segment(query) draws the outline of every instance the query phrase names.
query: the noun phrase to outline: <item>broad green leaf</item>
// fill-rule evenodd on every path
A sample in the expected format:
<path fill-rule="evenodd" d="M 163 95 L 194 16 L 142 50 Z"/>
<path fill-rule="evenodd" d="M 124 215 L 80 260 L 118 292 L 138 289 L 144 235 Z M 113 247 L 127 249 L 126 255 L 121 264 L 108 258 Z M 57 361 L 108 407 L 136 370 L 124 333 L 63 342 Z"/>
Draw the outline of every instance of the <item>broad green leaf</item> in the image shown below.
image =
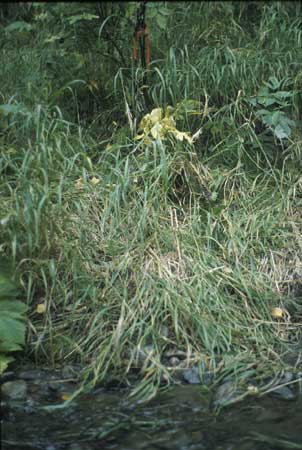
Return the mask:
<path fill-rule="evenodd" d="M 2 354 L 5 353 L 21 350 L 25 342 L 25 319 L 24 315 L 28 308 L 27 305 L 20 301 L 16 300 L 18 293 L 17 289 L 11 278 L 13 274 L 11 263 L 8 259 L 2 256 L 0 259 L 0 373 L 5 370 L 9 362 L 13 360 L 13 358 Z"/>
<path fill-rule="evenodd" d="M 19 301 L 13 300 L 0 300 L 0 352 L 7 352 L 16 351 L 21 349 L 25 339 L 25 332 L 24 313 L 28 310 L 27 305 Z"/>
<path fill-rule="evenodd" d="M 9 352 L 14 351 L 21 350 L 24 344 L 25 340 L 25 323 L 22 322 L 13 318 L 8 314 L 1 314 L 0 323 L 0 352 Z"/>
<path fill-rule="evenodd" d="M 268 82 L 264 84 L 267 86 L 273 90 L 274 90 L 278 89 L 281 85 L 282 81 L 277 81 L 279 80 L 275 77 L 270 77 Z"/>
<path fill-rule="evenodd" d="M 258 96 L 261 97 L 267 97 L 269 94 L 269 89 L 266 87 L 261 87 L 258 92 Z"/>
<path fill-rule="evenodd" d="M 280 120 L 282 113 L 281 111 L 275 111 L 272 115 L 271 119 L 272 121 L 272 125 L 277 126 L 280 121 Z"/>
<path fill-rule="evenodd" d="M 154 8 L 150 8 L 149 6 L 148 10 L 147 15 L 149 19 L 152 19 L 157 16 L 158 13 L 157 9 Z"/>
<path fill-rule="evenodd" d="M 165 16 L 170 16 L 171 12 L 167 7 L 163 6 L 162 8 L 161 6 L 159 10 L 160 14 L 161 14 Z"/>
<path fill-rule="evenodd" d="M 2 256 L 1 258 L 0 256 L 0 278 L 1 280 L 4 276 L 7 279 L 11 278 L 13 274 L 13 267 L 11 261 L 6 257 Z M 7 150 L 10 151 L 12 151 L 14 154 L 16 150 L 17 149 L 11 148 Z"/>
<path fill-rule="evenodd" d="M 260 110 L 256 111 L 256 115 L 257 117 L 261 117 L 269 115 L 271 115 L 271 112 L 267 110 L 263 109 L 258 109 Z"/>
<path fill-rule="evenodd" d="M 15 360 L 14 359 L 12 356 L 8 356 L 1 354 L 0 355 L 0 374 L 4 372 L 7 368 L 9 363 Z"/>
<path fill-rule="evenodd" d="M 0 321 L 2 316 L 2 315 L 6 313 L 10 314 L 13 317 L 21 317 L 28 310 L 28 306 L 24 303 L 20 301 L 16 300 L 0 300 Z"/>
<path fill-rule="evenodd" d="M 3 300 L 7 300 L 7 299 L 12 297 L 15 298 L 17 294 L 17 290 L 15 286 L 11 281 L 4 277 L 0 274 L 0 301 Z"/>
<path fill-rule="evenodd" d="M 157 24 L 161 30 L 166 30 L 167 26 L 167 20 L 166 16 L 158 15 L 157 14 L 156 19 Z"/>
<path fill-rule="evenodd" d="M 262 122 L 267 125 L 270 126 L 274 125 L 272 123 L 272 115 L 270 114 L 262 117 Z"/>
<path fill-rule="evenodd" d="M 262 96 L 264 97 L 258 97 L 258 103 L 260 103 L 260 104 L 265 106 L 269 106 L 277 102 L 276 101 L 273 97 L 268 97 Z"/>
<path fill-rule="evenodd" d="M 275 92 L 273 95 L 278 98 L 284 99 L 285 98 L 289 98 L 293 96 L 293 92 L 283 91 L 277 91 L 279 92 Z"/>
<path fill-rule="evenodd" d="M 246 100 L 253 106 L 256 106 L 257 104 L 257 98 L 253 97 L 251 98 Z"/>
<path fill-rule="evenodd" d="M 281 119 L 281 123 L 284 124 L 286 124 L 293 127 L 294 126 L 296 125 L 296 122 L 285 115 L 283 115 Z"/>
<path fill-rule="evenodd" d="M 3 342 L 2 343 L 0 339 L 0 354 L 3 353 L 8 353 L 12 352 L 21 351 L 24 344 L 24 340 L 23 342 L 19 344 L 12 342 L 9 341 Z"/>
<path fill-rule="evenodd" d="M 274 133 L 278 139 L 282 139 L 287 138 L 290 136 L 291 132 L 291 130 L 289 126 L 285 124 L 281 125 L 280 123 L 279 125 L 277 125 L 274 131 Z"/>

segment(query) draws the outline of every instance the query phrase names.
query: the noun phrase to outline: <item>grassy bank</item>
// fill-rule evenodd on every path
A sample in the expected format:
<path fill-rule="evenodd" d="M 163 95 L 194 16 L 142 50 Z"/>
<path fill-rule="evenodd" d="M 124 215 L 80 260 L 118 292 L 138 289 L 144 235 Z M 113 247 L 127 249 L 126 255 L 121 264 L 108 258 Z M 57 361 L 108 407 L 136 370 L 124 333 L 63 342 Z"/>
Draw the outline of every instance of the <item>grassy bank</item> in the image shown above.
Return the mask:
<path fill-rule="evenodd" d="M 40 363 L 61 364 L 80 362 L 85 366 L 83 376 L 95 383 L 112 376 L 127 378 L 141 348 L 152 344 L 152 350 L 140 373 L 146 395 L 164 378 L 168 381 L 173 373 L 163 362 L 163 353 L 174 346 L 185 353 L 188 366 L 201 361 L 217 365 L 217 376 L 230 374 L 243 379 L 253 374 L 263 377 L 285 367 L 281 357 L 287 344 L 301 340 L 301 299 L 295 290 L 300 273 L 301 155 L 301 22 L 298 4 L 267 3 L 258 9 L 251 30 L 247 23 L 248 5 L 222 4 L 169 4 L 167 48 L 153 49 L 154 58 L 149 75 L 149 106 L 145 107 L 132 82 L 142 74 L 130 67 L 119 68 L 105 59 L 98 66 L 93 57 L 103 42 L 91 48 L 72 48 L 72 36 L 80 39 L 82 28 L 65 28 L 63 51 L 56 39 L 49 43 L 51 18 L 48 5 L 40 5 L 39 14 L 48 14 L 41 28 L 35 15 L 24 22 L 32 24 L 32 30 L 6 31 L 13 19 L 5 19 L 5 39 L 2 43 L 1 90 L 1 253 L 13 259 L 21 279 L 22 294 L 29 307 L 26 355 Z M 201 128 L 201 136 L 192 144 L 178 140 L 171 134 L 165 139 L 155 139 L 145 134 L 143 140 L 136 140 L 125 112 L 125 104 L 138 121 L 153 109 L 181 105 L 183 113 L 177 119 L 177 129 L 193 134 Z M 281 309 L 282 317 L 276 318 L 271 310 L 276 307 Z M 198 12 L 206 20 L 193 22 Z M 189 37 L 178 31 L 192 28 Z M 158 30 L 158 40 L 166 32 Z"/>

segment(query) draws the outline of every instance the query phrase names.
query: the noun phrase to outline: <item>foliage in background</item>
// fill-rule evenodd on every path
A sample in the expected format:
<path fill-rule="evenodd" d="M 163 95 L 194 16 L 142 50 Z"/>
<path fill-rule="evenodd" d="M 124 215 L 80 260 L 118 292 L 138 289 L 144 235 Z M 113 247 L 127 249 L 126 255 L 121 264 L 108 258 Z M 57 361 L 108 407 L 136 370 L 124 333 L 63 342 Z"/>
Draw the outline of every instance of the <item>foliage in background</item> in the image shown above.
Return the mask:
<path fill-rule="evenodd" d="M 291 128 L 296 125 L 296 122 L 288 117 L 286 113 L 286 109 L 290 111 L 289 109 L 292 103 L 293 97 L 293 90 L 281 90 L 283 84 L 285 88 L 288 80 L 284 80 L 278 81 L 276 77 L 271 77 L 268 82 L 264 83 L 266 86 L 261 87 L 256 97 L 250 99 L 249 102 L 252 106 L 256 107 L 256 115 L 267 128 L 272 131 L 275 136 L 280 140 L 289 138 L 291 134 Z"/>

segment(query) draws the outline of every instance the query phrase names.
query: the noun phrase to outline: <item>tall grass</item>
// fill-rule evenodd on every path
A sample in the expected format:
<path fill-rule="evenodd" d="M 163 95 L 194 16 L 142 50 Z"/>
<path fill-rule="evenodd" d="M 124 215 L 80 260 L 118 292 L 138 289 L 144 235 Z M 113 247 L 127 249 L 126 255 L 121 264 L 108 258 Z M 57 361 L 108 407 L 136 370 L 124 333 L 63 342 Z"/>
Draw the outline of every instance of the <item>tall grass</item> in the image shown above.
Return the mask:
<path fill-rule="evenodd" d="M 287 77 L 297 100 L 300 76 L 300 18 L 293 19 L 280 3 L 267 4 L 253 30 L 247 29 L 234 15 L 231 1 L 221 4 L 176 6 L 185 18 L 173 30 L 184 29 L 192 18 L 189 8 L 202 10 L 204 20 L 192 25 L 192 35 L 177 34 L 177 39 L 164 58 L 153 62 L 149 80 L 149 95 L 153 106 L 175 105 L 186 98 L 200 101 L 200 115 L 186 117 L 179 126 L 192 132 L 202 126 L 202 135 L 194 147 L 172 141 L 155 142 L 149 147 L 140 146 L 133 139 L 124 114 L 125 104 L 129 104 L 138 123 L 146 105 L 138 105 L 134 83 L 139 84 L 140 72 L 127 67 L 106 81 L 116 92 L 115 105 L 106 104 L 86 122 L 79 117 L 81 87 L 88 83 L 92 61 L 88 53 L 86 71 L 79 76 L 73 66 L 59 78 L 50 79 L 48 69 L 41 66 L 42 53 L 33 51 L 30 42 L 24 53 L 2 51 L 1 79 L 6 83 L 1 89 L 2 103 L 22 106 L 20 111 L 2 119 L 0 170 L 1 212 L 1 252 L 12 256 L 20 273 L 25 297 L 30 310 L 26 353 L 30 357 L 54 364 L 77 361 L 84 364 L 83 378 L 94 384 L 113 375 L 126 379 L 131 368 L 136 367 L 140 350 L 152 344 L 152 350 L 141 371 L 143 381 L 135 392 L 142 397 L 152 396 L 163 379 L 169 382 L 173 373 L 162 361 L 166 350 L 176 347 L 185 353 L 187 366 L 199 361 L 218 366 L 218 373 L 244 374 L 251 366 L 260 377 L 283 366 L 280 355 L 287 341 L 301 339 L 301 301 L 290 297 L 290 285 L 296 269 L 289 266 L 288 258 L 298 241 L 301 182 L 296 168 L 301 146 L 301 134 L 297 129 L 284 149 L 270 136 L 270 150 L 257 131 L 257 120 L 247 101 L 272 74 L 279 79 Z M 282 320 L 273 320 L 270 309 L 279 305 L 285 312 Z M 233 20 L 228 24 L 221 14 L 212 16 L 215 8 L 231 15 Z M 39 315 L 36 308 L 42 302 L 46 307 L 45 313 Z M 291 26 L 278 28 L 286 20 Z M 298 100 L 293 107 L 298 112 L 300 107 Z"/>

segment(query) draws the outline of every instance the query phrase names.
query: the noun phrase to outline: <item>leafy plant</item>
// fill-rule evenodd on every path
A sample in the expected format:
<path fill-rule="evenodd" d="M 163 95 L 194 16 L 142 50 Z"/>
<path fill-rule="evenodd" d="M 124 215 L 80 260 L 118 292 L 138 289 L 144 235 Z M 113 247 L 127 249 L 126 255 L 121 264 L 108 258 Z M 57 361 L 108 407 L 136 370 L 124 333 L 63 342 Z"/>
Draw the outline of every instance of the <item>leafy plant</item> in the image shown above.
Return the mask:
<path fill-rule="evenodd" d="M 179 141 L 186 141 L 190 144 L 193 144 L 194 140 L 199 136 L 201 129 L 192 137 L 188 132 L 179 131 L 176 127 L 176 119 L 184 119 L 184 115 L 197 114 L 201 114 L 196 109 L 196 102 L 192 101 L 178 103 L 176 108 L 169 106 L 163 110 L 163 108 L 156 108 L 152 110 L 150 114 L 146 114 L 142 119 L 139 126 L 139 130 L 141 133 L 136 136 L 136 140 L 144 139 L 144 143 L 148 145 L 153 140 L 161 139 L 162 140 L 172 137 Z"/>
<path fill-rule="evenodd" d="M 148 9 L 147 13 L 148 15 L 148 19 L 155 19 L 156 23 L 160 30 L 166 30 L 167 28 L 168 23 L 168 19 L 171 14 L 171 13 L 167 7 L 162 4 L 153 3 L 151 2 L 149 6 L 148 4 Z M 152 24 L 153 26 L 153 21 Z"/>
<path fill-rule="evenodd" d="M 31 31 L 33 27 L 30 24 L 23 21 L 16 21 L 14 22 L 13 22 L 6 27 L 5 26 L 5 31 L 10 32 L 16 32 Z"/>
<path fill-rule="evenodd" d="M 293 92 L 289 91 L 281 90 L 285 84 L 284 80 L 278 81 L 277 77 L 270 77 L 268 82 L 265 83 L 259 90 L 257 96 L 249 100 L 250 104 L 258 108 L 256 112 L 256 116 L 268 129 L 272 131 L 275 136 L 280 140 L 289 138 L 291 134 L 292 128 L 295 124 L 295 120 L 292 120 L 284 110 L 290 106 L 290 101 L 293 97 Z"/>
<path fill-rule="evenodd" d="M 27 306 L 21 301 L 17 300 L 18 292 L 15 284 L 12 280 L 9 272 L 7 268 L 7 263 L 2 263 L 0 269 L 0 372 L 1 374 L 14 359 L 10 354 L 17 351 L 21 350 L 25 342 L 25 317 L 24 315 L 27 310 Z"/>

